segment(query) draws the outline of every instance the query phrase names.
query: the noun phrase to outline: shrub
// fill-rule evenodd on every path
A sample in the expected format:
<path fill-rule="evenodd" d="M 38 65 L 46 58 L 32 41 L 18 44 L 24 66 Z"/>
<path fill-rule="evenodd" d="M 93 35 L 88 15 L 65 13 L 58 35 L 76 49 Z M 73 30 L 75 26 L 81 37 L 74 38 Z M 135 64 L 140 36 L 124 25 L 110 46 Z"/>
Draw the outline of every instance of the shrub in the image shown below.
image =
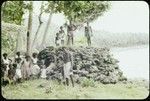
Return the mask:
<path fill-rule="evenodd" d="M 90 79 L 84 78 L 82 82 L 81 81 L 81 86 L 84 87 L 90 87 L 88 86 L 92 87 L 95 87 L 95 83 L 93 79 Z"/>

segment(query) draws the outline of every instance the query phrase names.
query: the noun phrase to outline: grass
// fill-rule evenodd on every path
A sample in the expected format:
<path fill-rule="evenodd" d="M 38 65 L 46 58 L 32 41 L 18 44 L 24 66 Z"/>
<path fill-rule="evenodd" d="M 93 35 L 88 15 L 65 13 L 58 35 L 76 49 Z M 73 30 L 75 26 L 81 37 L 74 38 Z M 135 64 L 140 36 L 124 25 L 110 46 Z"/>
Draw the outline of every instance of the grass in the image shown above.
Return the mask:
<path fill-rule="evenodd" d="M 38 80 L 26 81 L 22 83 L 15 85 L 10 85 L 3 87 L 2 88 L 2 94 L 4 98 L 9 99 L 144 99 L 148 96 L 149 92 L 144 86 L 140 86 L 134 83 L 129 83 L 125 84 L 121 83 L 115 84 L 110 84 L 106 85 L 95 82 L 95 86 L 89 86 L 83 87 L 80 85 L 76 84 L 75 87 L 60 85 L 55 81 L 49 81 L 41 79 Z M 39 85 L 42 85 L 40 88 Z"/>

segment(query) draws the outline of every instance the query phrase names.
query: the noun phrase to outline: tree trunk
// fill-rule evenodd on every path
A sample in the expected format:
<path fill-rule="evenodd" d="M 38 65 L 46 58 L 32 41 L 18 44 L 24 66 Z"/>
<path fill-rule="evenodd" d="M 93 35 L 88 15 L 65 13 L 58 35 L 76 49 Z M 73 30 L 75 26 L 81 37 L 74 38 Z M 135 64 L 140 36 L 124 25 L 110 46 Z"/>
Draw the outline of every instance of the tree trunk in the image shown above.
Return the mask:
<path fill-rule="evenodd" d="M 2 7 L 1 10 L 2 8 L 1 13 L 1 17 L 3 20 L 4 14 L 4 13 L 6 5 L 7 2 L 4 2 Z"/>
<path fill-rule="evenodd" d="M 15 55 L 18 50 L 19 38 L 20 33 L 18 31 L 17 36 L 16 43 L 16 47 L 14 55 L 14 57 L 15 59 Z"/>
<path fill-rule="evenodd" d="M 30 55 L 30 51 L 31 51 L 30 47 L 31 41 L 31 36 L 32 26 L 32 22 L 33 8 L 33 1 L 30 1 L 31 7 L 31 9 L 29 11 L 29 17 L 28 22 L 28 26 L 27 39 L 27 55 Z"/>
<path fill-rule="evenodd" d="M 43 39 L 41 45 L 41 47 L 42 45 L 44 49 L 45 48 L 44 45 L 46 41 L 46 37 L 48 30 L 48 29 L 50 26 L 52 16 L 54 7 L 53 7 L 49 15 L 48 23 L 47 23 L 44 34 Z"/>
<path fill-rule="evenodd" d="M 37 40 L 37 37 L 40 30 L 41 26 L 43 22 L 41 21 L 41 17 L 43 12 L 42 11 L 42 6 L 43 2 L 42 1 L 41 8 L 40 15 L 38 16 L 39 24 L 38 28 L 35 34 L 34 41 L 33 39 L 32 47 L 34 48 L 36 40 Z"/>

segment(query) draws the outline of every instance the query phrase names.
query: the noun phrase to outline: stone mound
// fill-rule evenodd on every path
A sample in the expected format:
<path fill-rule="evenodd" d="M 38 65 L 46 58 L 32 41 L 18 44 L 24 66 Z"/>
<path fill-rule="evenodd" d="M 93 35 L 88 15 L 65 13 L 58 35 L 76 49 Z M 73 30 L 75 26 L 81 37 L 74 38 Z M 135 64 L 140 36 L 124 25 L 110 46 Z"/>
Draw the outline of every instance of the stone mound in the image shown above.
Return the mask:
<path fill-rule="evenodd" d="M 104 84 L 114 84 L 121 81 L 126 81 L 127 79 L 127 78 L 123 76 L 123 72 L 119 69 L 119 67 L 117 63 L 119 62 L 118 60 L 114 59 L 112 54 L 110 54 L 110 50 L 107 48 L 86 47 L 80 47 L 76 48 L 66 47 L 69 51 L 71 51 L 73 55 L 73 59 L 74 63 L 73 64 L 73 68 L 74 78 L 77 83 L 81 83 L 81 82 L 84 78 L 93 79 L 94 81 L 98 81 Z M 57 48 L 51 47 L 47 47 L 47 48 L 41 51 L 38 56 L 39 60 L 44 60 L 48 58 L 52 55 L 56 57 L 54 58 L 57 59 L 59 55 L 62 51 L 61 49 L 62 47 Z M 56 61 L 56 65 L 50 66 L 48 72 L 47 73 L 48 79 L 57 79 L 61 80 L 61 78 L 62 78 L 60 69 L 61 67 L 60 63 Z M 40 61 L 39 62 L 40 64 Z"/>

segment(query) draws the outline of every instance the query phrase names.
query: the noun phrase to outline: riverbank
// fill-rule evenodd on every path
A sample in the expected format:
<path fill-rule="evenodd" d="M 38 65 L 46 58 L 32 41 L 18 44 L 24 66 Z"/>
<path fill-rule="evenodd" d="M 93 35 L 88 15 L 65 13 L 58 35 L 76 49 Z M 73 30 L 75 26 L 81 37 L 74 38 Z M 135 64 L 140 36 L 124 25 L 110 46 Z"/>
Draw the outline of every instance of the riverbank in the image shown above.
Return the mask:
<path fill-rule="evenodd" d="M 95 82 L 95 86 L 92 86 L 84 87 L 81 85 L 76 84 L 75 87 L 70 87 L 72 86 L 67 87 L 63 85 L 59 85 L 57 82 L 49 80 L 37 79 L 39 80 L 34 80 L 26 81 L 22 83 L 15 85 L 9 85 L 5 87 L 2 87 L 2 94 L 4 98 L 9 99 L 146 99 L 149 94 L 149 85 L 147 81 L 143 80 L 129 80 L 129 81 L 125 83 L 109 84 L 106 85 Z"/>

